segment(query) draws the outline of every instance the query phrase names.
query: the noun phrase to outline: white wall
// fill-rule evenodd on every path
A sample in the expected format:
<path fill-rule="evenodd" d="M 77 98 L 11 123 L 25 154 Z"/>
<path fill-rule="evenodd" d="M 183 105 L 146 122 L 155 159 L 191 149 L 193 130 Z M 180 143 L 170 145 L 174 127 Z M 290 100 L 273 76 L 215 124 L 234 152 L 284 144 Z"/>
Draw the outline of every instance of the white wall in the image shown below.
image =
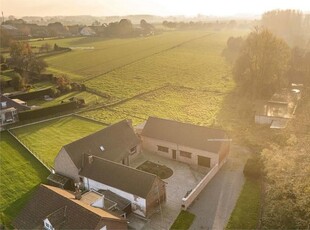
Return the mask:
<path fill-rule="evenodd" d="M 88 178 L 84 177 L 84 185 L 88 190 L 93 189 L 97 191 L 97 190 L 101 189 L 106 190 L 110 190 L 110 191 L 115 193 L 122 197 L 127 199 L 131 201 L 132 209 L 133 212 L 144 217 L 146 217 L 146 201 L 145 199 L 123 191 L 118 189 L 101 183 Z"/>
<path fill-rule="evenodd" d="M 172 149 L 176 150 L 176 160 L 179 161 L 190 164 L 198 165 L 198 155 L 210 158 L 211 160 L 210 166 L 211 168 L 215 166 L 218 163 L 219 159 L 219 154 L 215 153 L 208 152 L 203 150 L 195 149 L 190 147 L 179 145 L 178 144 L 160 140 L 142 136 L 142 148 L 148 151 L 154 152 L 161 156 L 172 159 Z M 192 153 L 191 158 L 184 157 L 180 155 L 180 150 Z M 159 151 L 157 145 L 167 147 L 169 148 L 169 152 L 167 153 Z"/>
<path fill-rule="evenodd" d="M 182 209 L 185 210 L 188 208 L 197 197 L 200 193 L 207 185 L 220 169 L 226 161 L 228 159 L 226 158 L 220 163 L 215 165 L 208 173 L 198 184 L 191 192 L 187 197 L 183 198 L 182 199 Z"/>

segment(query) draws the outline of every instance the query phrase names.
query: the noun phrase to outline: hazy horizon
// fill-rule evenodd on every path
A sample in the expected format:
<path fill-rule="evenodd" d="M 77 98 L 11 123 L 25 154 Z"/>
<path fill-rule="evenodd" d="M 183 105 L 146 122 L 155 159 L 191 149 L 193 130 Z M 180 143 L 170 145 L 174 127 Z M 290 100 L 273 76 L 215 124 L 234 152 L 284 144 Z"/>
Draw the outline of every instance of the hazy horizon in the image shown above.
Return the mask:
<path fill-rule="evenodd" d="M 111 1 L 103 0 L 90 0 L 86 1 L 80 0 L 30 0 L 1 0 L 1 10 L 6 18 L 12 14 L 16 17 L 31 16 L 76 16 L 80 15 L 103 16 L 113 16 L 136 15 L 143 14 L 163 16 L 183 15 L 186 16 L 195 16 L 199 14 L 213 16 L 225 17 L 241 15 L 252 16 L 260 15 L 267 11 L 277 9 L 293 9 L 308 12 L 310 11 L 310 5 L 308 0 L 293 1 L 289 0 L 284 1 L 278 0 L 271 0 L 251 1 L 239 0 L 231 1 L 219 0 L 215 2 L 208 0 L 168 0 L 115 0 Z"/>

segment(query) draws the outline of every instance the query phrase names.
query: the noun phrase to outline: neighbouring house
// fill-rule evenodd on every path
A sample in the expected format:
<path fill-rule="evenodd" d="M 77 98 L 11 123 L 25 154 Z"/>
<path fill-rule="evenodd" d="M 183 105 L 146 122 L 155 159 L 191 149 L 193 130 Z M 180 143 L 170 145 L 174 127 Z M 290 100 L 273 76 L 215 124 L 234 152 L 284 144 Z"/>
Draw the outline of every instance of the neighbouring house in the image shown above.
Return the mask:
<path fill-rule="evenodd" d="M 100 190 L 108 190 L 130 201 L 131 203 L 131 208 L 132 212 L 146 218 L 156 211 L 159 204 L 166 200 L 166 194 L 165 183 L 157 176 L 131 167 L 94 156 L 85 154 L 84 157 L 82 169 L 79 174 L 83 179 L 84 188 L 97 191 Z"/>
<path fill-rule="evenodd" d="M 1 94 L 0 95 L 0 127 L 2 127 L 8 124 L 10 124 L 14 123 L 18 121 L 18 112 L 25 111 L 30 109 L 25 102 L 17 99 L 11 99 Z"/>
<path fill-rule="evenodd" d="M 33 195 L 12 223 L 15 229 L 46 229 L 50 230 L 59 229 L 96 229 L 100 230 L 115 229 L 127 229 L 127 223 L 125 219 L 104 208 L 105 205 L 109 209 L 114 203 L 106 200 L 101 195 L 91 191 L 79 196 L 63 189 L 45 185 L 40 185 Z"/>
<path fill-rule="evenodd" d="M 83 27 L 80 32 L 81 35 L 86 36 L 92 36 L 96 35 L 96 33 L 92 28 L 88 27 Z"/>
<path fill-rule="evenodd" d="M 123 120 L 90 135 L 68 144 L 62 147 L 54 161 L 54 166 L 56 173 L 72 178 L 76 182 L 80 181 L 79 173 L 82 169 L 82 163 L 84 154 L 92 155 L 112 161 L 127 165 L 129 165 L 130 160 L 135 158 L 139 154 L 141 142 L 135 133 L 131 124 L 131 121 L 127 120 Z"/>
<path fill-rule="evenodd" d="M 164 157 L 190 164 L 212 168 L 217 164 L 225 160 L 230 150 L 230 139 L 224 130 L 209 128 L 208 127 L 195 125 L 164 119 L 153 117 L 149 117 L 145 124 L 139 126 L 137 131 L 140 135 L 142 140 L 142 146 L 143 150 L 154 152 Z"/>
<path fill-rule="evenodd" d="M 257 101 L 255 107 L 255 123 L 260 124 L 270 125 L 270 128 L 285 128 L 289 120 L 294 117 L 298 102 L 301 97 L 301 87 L 293 84 L 291 88 L 283 89 L 272 96 L 270 100 L 266 102 L 262 101 Z"/>

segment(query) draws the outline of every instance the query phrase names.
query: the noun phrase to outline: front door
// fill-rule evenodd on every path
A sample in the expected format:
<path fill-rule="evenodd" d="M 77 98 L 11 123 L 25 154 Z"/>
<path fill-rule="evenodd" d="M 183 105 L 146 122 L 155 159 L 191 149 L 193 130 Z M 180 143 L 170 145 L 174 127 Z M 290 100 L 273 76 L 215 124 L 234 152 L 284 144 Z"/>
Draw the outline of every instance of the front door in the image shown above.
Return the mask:
<path fill-rule="evenodd" d="M 176 150 L 172 150 L 172 157 L 175 161 L 176 159 Z"/>

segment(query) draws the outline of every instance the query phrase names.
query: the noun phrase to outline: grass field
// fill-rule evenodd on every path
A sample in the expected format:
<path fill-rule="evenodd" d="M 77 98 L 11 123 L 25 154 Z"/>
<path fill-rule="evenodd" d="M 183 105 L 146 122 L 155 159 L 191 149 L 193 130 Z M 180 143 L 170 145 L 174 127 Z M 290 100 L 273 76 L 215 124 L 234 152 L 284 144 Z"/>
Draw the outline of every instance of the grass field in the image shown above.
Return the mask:
<path fill-rule="evenodd" d="M 228 223 L 225 229 L 256 229 L 258 224 L 260 199 L 260 185 L 259 181 L 250 179 L 246 179 L 245 183 L 242 190 L 235 207 L 232 213 Z"/>
<path fill-rule="evenodd" d="M 94 122 L 90 121 L 80 118 L 74 116 L 65 118 L 53 120 L 16 129 L 12 130 L 12 131 L 19 139 L 25 145 L 49 166 L 53 166 L 53 162 L 55 157 L 58 153 L 62 146 L 88 135 L 105 127 L 104 125 Z"/>
<path fill-rule="evenodd" d="M 139 123 L 148 118 L 148 116 L 153 116 L 177 120 L 178 121 L 186 122 L 203 125 L 212 125 L 216 120 L 217 115 L 222 105 L 225 95 L 220 93 L 213 93 L 177 87 L 168 87 L 129 101 L 113 107 L 111 108 L 115 111 L 107 111 L 106 109 L 102 109 L 83 113 L 81 115 L 102 121 L 108 123 L 119 119 L 123 119 L 132 115 L 134 115 L 133 120 L 135 124 Z"/>
<path fill-rule="evenodd" d="M 45 180 L 49 173 L 49 171 L 44 167 L 22 146 L 7 132 L 1 132 L 0 145 L 0 185 L 0 222 L 8 226 L 13 218 L 15 217 L 34 189 L 38 184 Z"/>
<path fill-rule="evenodd" d="M 70 41 L 69 39 L 64 43 L 68 46 L 83 47 L 92 47 L 95 49 L 83 50 L 74 50 L 70 52 L 45 58 L 51 70 L 60 73 L 64 73 L 75 79 L 82 80 L 88 77 L 104 75 L 107 72 L 147 57 L 157 53 L 161 53 L 162 51 L 177 48 L 185 42 L 191 43 L 191 40 L 211 34 L 213 32 L 207 31 L 177 31 L 175 32 L 168 32 L 158 35 L 146 38 L 142 37 L 141 38 L 121 39 L 103 40 L 88 38 L 82 38 Z M 138 76 L 146 69 L 148 72 L 156 67 L 161 67 L 154 61 L 155 66 L 148 66 L 143 70 L 137 69 L 134 65 L 133 69 Z M 186 57 L 198 59 L 199 58 L 195 53 L 191 53 Z M 174 59 L 178 64 L 175 68 L 182 66 L 182 60 L 174 58 Z M 121 71 L 130 77 L 133 74 L 125 70 Z M 191 63 L 196 60 L 187 59 L 184 61 Z M 113 79 L 113 72 L 111 76 Z M 140 64 L 137 65 L 141 68 Z"/>

